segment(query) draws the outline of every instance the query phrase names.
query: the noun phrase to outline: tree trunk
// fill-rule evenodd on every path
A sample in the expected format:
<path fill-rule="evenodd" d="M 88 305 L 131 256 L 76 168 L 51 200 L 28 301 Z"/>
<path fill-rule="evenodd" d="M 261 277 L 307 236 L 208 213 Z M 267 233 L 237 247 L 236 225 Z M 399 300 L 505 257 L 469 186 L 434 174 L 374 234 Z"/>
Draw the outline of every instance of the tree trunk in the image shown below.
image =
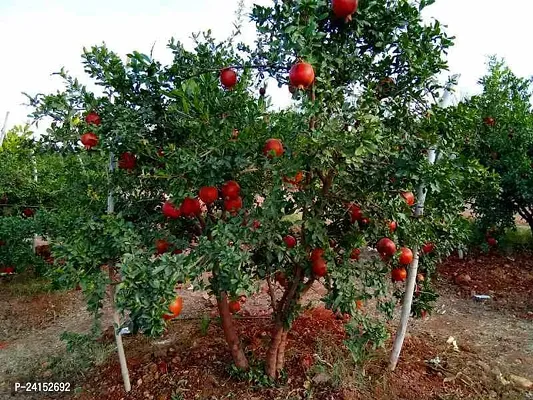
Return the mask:
<path fill-rule="evenodd" d="M 530 227 L 530 228 L 533 233 L 533 214 L 530 209 L 529 209 L 525 207 L 520 207 L 518 211 L 519 215 L 527 222 Z"/>
<path fill-rule="evenodd" d="M 266 372 L 268 376 L 274 379 L 279 378 L 280 372 L 284 369 L 285 359 L 285 351 L 287 343 L 288 330 L 285 329 L 282 324 L 276 324 L 272 338 L 271 344 L 267 353 L 266 362 Z"/>
<path fill-rule="evenodd" d="M 222 326 L 226 340 L 229 346 L 232 357 L 235 364 L 239 369 L 247 370 L 249 368 L 249 364 L 244 352 L 239 338 L 236 331 L 231 313 L 229 309 L 226 292 L 221 292 L 220 296 L 217 300 L 219 312 L 222 320 Z"/>

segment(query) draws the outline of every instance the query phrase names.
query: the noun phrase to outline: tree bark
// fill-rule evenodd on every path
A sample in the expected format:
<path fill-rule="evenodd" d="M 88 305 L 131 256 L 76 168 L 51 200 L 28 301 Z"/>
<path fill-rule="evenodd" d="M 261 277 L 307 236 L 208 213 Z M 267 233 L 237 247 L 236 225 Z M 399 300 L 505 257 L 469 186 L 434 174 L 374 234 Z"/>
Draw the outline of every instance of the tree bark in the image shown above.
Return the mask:
<path fill-rule="evenodd" d="M 247 370 L 249 368 L 249 364 L 245 354 L 244 353 L 241 343 L 233 323 L 233 319 L 228 304 L 226 292 L 221 292 L 219 297 L 217 300 L 219 312 L 222 320 L 222 326 L 226 340 L 229 346 L 232 357 L 235 364 L 239 369 Z"/>
<path fill-rule="evenodd" d="M 278 356 L 278 352 L 283 338 L 284 329 L 282 323 L 277 323 L 272 336 L 272 340 L 266 357 L 266 372 L 268 376 L 274 379 L 277 377 Z"/>

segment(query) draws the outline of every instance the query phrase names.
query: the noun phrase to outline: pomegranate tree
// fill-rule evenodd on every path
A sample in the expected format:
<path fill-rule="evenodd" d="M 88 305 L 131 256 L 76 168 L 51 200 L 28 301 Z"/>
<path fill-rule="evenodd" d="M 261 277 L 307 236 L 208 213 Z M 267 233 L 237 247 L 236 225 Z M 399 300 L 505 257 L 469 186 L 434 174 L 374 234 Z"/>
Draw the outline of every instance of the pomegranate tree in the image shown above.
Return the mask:
<path fill-rule="evenodd" d="M 111 280 L 117 284 L 117 305 L 127 312 L 141 330 L 151 335 L 163 332 L 169 304 L 176 299 L 175 284 L 189 278 L 196 288 L 208 288 L 216 297 L 224 335 L 237 368 L 249 369 L 248 359 L 231 314 L 241 311 L 240 296 L 252 296 L 265 282 L 272 302 L 272 332 L 265 362 L 266 375 L 277 379 L 284 367 L 288 333 L 312 286 L 325 287 L 324 303 L 335 312 L 352 315 L 346 329 L 355 336 L 359 326 L 370 326 L 370 315 L 362 312 L 362 304 L 373 298 L 384 319 L 391 318 L 403 289 L 405 265 L 418 255 L 410 251 L 429 241 L 437 244 L 433 253 L 424 255 L 421 266 L 426 278 L 412 314 L 430 308 L 433 264 L 461 239 L 459 224 L 464 200 L 462 170 L 471 167 L 461 158 L 446 157 L 429 169 L 423 151 L 445 142 L 453 149 L 454 136 L 442 127 L 447 118 L 428 99 L 443 88 L 434 79 L 446 66 L 443 53 L 453 44 L 438 24 L 424 25 L 420 13 L 424 5 L 360 3 L 355 15 L 349 3 L 312 0 L 304 2 L 277 2 L 271 7 L 254 7 L 251 18 L 257 28 L 257 43 L 253 50 L 230 41 L 218 43 L 207 33 L 190 52 L 177 42 L 169 43 L 175 62 L 167 67 L 143 54 L 133 52 L 126 63 L 105 47 L 94 47 L 84 54 L 86 70 L 112 96 L 98 97 L 66 75 L 66 93 L 32 99 L 36 117 L 51 116 L 56 120 L 46 141 L 69 144 L 71 151 L 81 151 L 77 138 L 91 128 L 100 139 L 90 157 L 111 157 L 111 172 L 98 175 L 90 209 L 63 210 L 75 232 L 59 235 L 57 251 L 65 261 L 64 271 L 75 280 L 85 272 L 83 263 L 90 259 L 91 281 L 101 294 L 103 285 Z M 295 90 L 295 107 L 277 112 L 265 107 L 266 93 L 249 89 L 255 79 L 263 88 L 266 75 Z M 414 217 L 415 190 L 420 183 L 430 181 L 424 219 Z M 97 111 L 102 124 L 70 125 L 68 118 L 81 112 L 79 107 Z M 114 154 L 134 153 L 137 165 L 126 173 L 114 169 Z M 386 97 L 374 95 L 384 74 L 394 77 L 394 88 Z M 108 207 L 106 192 L 112 188 L 115 214 L 93 220 Z M 73 203 L 90 195 L 73 184 Z M 370 336 L 376 346 L 385 343 L 384 327 L 381 335 Z M 163 253 L 157 249 L 156 239 L 170 243 Z M 80 242 L 87 242 L 82 255 L 73 250 Z M 338 20 L 350 16 L 355 20 L 350 25 Z M 429 109 L 436 117 L 424 118 Z M 96 230 L 102 238 L 92 240 Z"/>

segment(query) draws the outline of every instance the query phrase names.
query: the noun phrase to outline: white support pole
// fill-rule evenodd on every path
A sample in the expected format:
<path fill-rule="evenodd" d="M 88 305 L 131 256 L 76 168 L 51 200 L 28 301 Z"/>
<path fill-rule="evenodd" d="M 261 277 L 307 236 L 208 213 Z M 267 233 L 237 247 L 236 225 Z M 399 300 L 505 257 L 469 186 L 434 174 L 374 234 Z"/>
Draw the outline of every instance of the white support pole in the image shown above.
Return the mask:
<path fill-rule="evenodd" d="M 411 311 L 413 296 L 414 293 L 419 262 L 419 255 L 420 249 L 418 245 L 413 248 L 414 257 L 408 269 L 408 275 L 404 297 L 401 312 L 400 323 L 396 335 L 389 363 L 389 370 L 394 371 L 398 362 L 403 345 L 408 326 L 409 319 Z M 423 215 L 426 196 L 427 192 L 424 183 L 420 183 L 417 193 L 417 203 L 415 209 L 415 219 Z M 434 164 L 436 157 L 436 148 L 430 148 L 427 157 L 429 164 Z M 443 97 L 438 105 L 444 107 L 449 99 L 451 88 L 445 90 Z"/>
<path fill-rule="evenodd" d="M 0 132 L 0 147 L 2 146 L 4 138 L 5 138 L 7 126 L 7 123 L 10 112 L 6 112 L 6 113 L 3 126 Z"/>
<path fill-rule="evenodd" d="M 131 390 L 131 386 L 129 374 L 120 328 L 121 325 L 120 320 L 120 316 L 115 303 L 115 293 L 116 295 L 115 285 L 112 284 L 110 288 L 111 306 L 112 304 L 115 337 L 117 349 L 125 391 L 128 392 Z M 107 214 L 114 214 L 114 200 L 112 187 L 110 188 L 108 193 Z M 114 154 L 111 151 L 109 161 L 109 174 L 112 174 L 115 168 Z M 109 266 L 110 278 L 112 275 L 112 266 Z"/>

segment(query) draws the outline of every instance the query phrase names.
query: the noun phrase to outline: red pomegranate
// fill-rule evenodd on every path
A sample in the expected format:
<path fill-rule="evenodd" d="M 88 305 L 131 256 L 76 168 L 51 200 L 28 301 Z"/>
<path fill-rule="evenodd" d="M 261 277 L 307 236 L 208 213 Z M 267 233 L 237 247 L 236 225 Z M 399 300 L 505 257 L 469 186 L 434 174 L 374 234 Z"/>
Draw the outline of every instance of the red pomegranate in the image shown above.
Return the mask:
<path fill-rule="evenodd" d="M 180 210 L 181 214 L 187 217 L 193 217 L 201 214 L 201 206 L 199 200 L 196 198 L 186 197 L 183 201 L 181 207 L 180 205 Z"/>
<path fill-rule="evenodd" d="M 397 223 L 395 221 L 391 221 L 390 223 L 389 221 L 389 228 L 390 232 L 394 232 L 397 228 Z"/>
<path fill-rule="evenodd" d="M 407 272 L 405 268 L 397 268 L 393 269 L 391 274 L 392 276 L 392 280 L 395 282 L 405 281 L 407 277 Z"/>
<path fill-rule="evenodd" d="M 409 206 L 413 206 L 415 203 L 415 197 L 413 193 L 409 191 L 407 192 L 401 192 L 401 195 Z"/>
<path fill-rule="evenodd" d="M 90 125 L 95 125 L 97 126 L 101 124 L 101 119 L 99 115 L 96 112 L 92 111 L 88 113 L 85 118 L 86 123 Z"/>
<path fill-rule="evenodd" d="M 298 62 L 292 66 L 289 73 L 289 77 L 290 85 L 299 89 L 303 89 L 307 88 L 313 84 L 315 77 L 314 69 L 311 65 L 305 62 Z"/>
<path fill-rule="evenodd" d="M 394 242 L 391 239 L 387 238 L 383 238 L 378 241 L 376 248 L 381 255 L 386 256 L 393 256 L 396 251 L 396 246 Z"/>
<path fill-rule="evenodd" d="M 318 258 L 312 262 L 312 270 L 314 274 L 318 277 L 322 277 L 326 275 L 327 273 L 327 265 L 326 261 L 322 258 Z"/>
<path fill-rule="evenodd" d="M 227 89 L 231 89 L 232 88 L 236 85 L 237 81 L 237 74 L 233 69 L 229 68 L 226 68 L 220 71 L 220 81 L 223 87 Z"/>
<path fill-rule="evenodd" d="M 487 237 L 487 241 L 486 239 L 488 245 L 492 247 L 496 247 L 498 243 L 498 242 L 495 238 L 489 237 L 488 239 Z"/>
<path fill-rule="evenodd" d="M 239 197 L 240 191 L 240 187 L 238 183 L 234 181 L 229 181 L 225 183 L 224 183 L 221 189 L 222 194 L 224 199 L 233 199 Z"/>
<path fill-rule="evenodd" d="M 34 214 L 35 213 L 33 209 L 29 208 L 25 208 L 23 211 L 24 216 L 30 218 L 28 217 L 32 217 Z"/>
<path fill-rule="evenodd" d="M 358 205 L 352 203 L 351 205 L 350 203 L 348 210 L 350 214 L 352 224 L 353 222 L 360 221 L 363 217 L 363 215 L 361 209 Z"/>
<path fill-rule="evenodd" d="M 296 238 L 294 236 L 290 235 L 286 235 L 283 239 L 283 240 L 288 248 L 293 248 L 296 246 L 297 242 Z"/>
<path fill-rule="evenodd" d="M 332 8 L 334 13 L 336 17 L 345 19 L 345 22 L 350 22 L 352 19 L 352 14 L 356 12 L 358 5 L 358 0 L 332 0 Z"/>
<path fill-rule="evenodd" d="M 359 257 L 361 253 L 361 250 L 358 248 L 356 248 L 352 250 L 350 254 L 350 259 L 355 260 L 359 260 Z"/>
<path fill-rule="evenodd" d="M 231 198 L 224 201 L 224 206 L 225 210 L 233 214 L 235 214 L 241 209 L 243 204 L 242 202 L 242 198 L 241 197 L 237 197 L 235 198 Z"/>
<path fill-rule="evenodd" d="M 136 159 L 135 155 L 130 152 L 123 152 L 120 157 L 118 164 L 119 168 L 127 170 L 131 170 L 135 168 L 136 164 Z"/>
<path fill-rule="evenodd" d="M 422 246 L 422 250 L 425 254 L 429 254 L 430 253 L 435 249 L 435 245 L 433 243 L 429 242 L 427 243 L 426 243 Z"/>
<path fill-rule="evenodd" d="M 229 305 L 229 309 L 231 313 L 236 313 L 240 311 L 241 307 L 241 305 L 239 301 L 235 300 L 231 301 L 230 301 L 228 305 Z"/>
<path fill-rule="evenodd" d="M 170 247 L 170 243 L 164 239 L 157 239 L 155 243 L 157 253 L 160 254 L 166 253 L 169 249 Z"/>
<path fill-rule="evenodd" d="M 216 187 L 212 186 L 205 186 L 200 188 L 199 193 L 199 198 L 206 204 L 211 204 L 215 202 L 218 198 L 218 190 Z"/>
<path fill-rule="evenodd" d="M 315 261 L 321 258 L 324 254 L 324 250 L 321 248 L 316 248 L 311 251 L 310 259 L 311 261 Z"/>
<path fill-rule="evenodd" d="M 282 144 L 281 140 L 277 139 L 268 139 L 265 143 L 263 150 L 264 155 L 268 157 L 269 158 L 277 157 L 281 156 L 284 152 L 283 144 Z"/>
<path fill-rule="evenodd" d="M 175 207 L 175 206 L 172 202 L 168 201 L 167 201 L 163 204 L 162 209 L 162 211 L 165 217 L 172 219 L 176 219 L 180 217 L 181 213 L 179 209 Z"/>
<path fill-rule="evenodd" d="M 88 150 L 97 145 L 99 141 L 98 136 L 96 135 L 92 132 L 87 132 L 81 136 L 81 141 L 84 146 Z"/>
<path fill-rule="evenodd" d="M 402 249 L 401 247 L 401 253 L 399 259 L 399 263 L 403 265 L 409 265 L 413 260 L 413 255 L 412 251 L 408 248 L 403 247 Z"/>
<path fill-rule="evenodd" d="M 494 118 L 489 116 L 484 118 L 483 121 L 487 126 L 491 126 L 491 127 L 495 125 L 495 120 Z"/>

